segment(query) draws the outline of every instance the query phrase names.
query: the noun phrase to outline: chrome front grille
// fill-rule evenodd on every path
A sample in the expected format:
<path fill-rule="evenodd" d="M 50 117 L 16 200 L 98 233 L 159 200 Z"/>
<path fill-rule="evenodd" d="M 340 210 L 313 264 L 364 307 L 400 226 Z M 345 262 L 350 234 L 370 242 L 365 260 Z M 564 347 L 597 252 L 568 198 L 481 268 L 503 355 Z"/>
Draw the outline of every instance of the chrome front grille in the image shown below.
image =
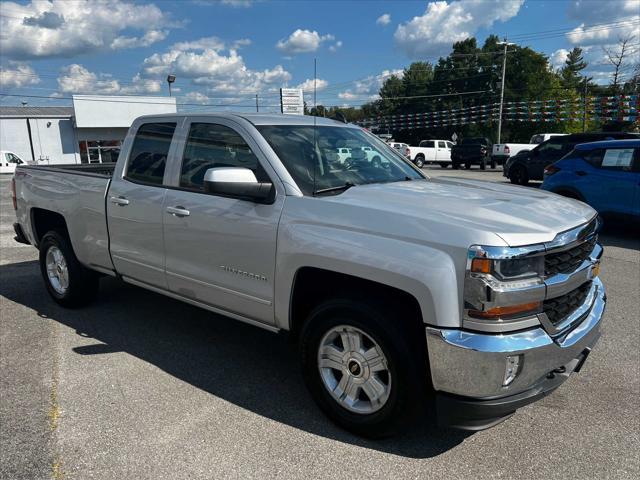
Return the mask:
<path fill-rule="evenodd" d="M 566 250 L 555 253 L 551 252 L 545 255 L 545 275 L 547 277 L 558 274 L 565 274 L 573 272 L 581 265 L 584 260 L 588 259 L 594 248 L 598 237 L 594 235 L 588 240 L 576 246 Z"/>
<path fill-rule="evenodd" d="M 567 318 L 571 314 L 584 304 L 591 288 L 592 282 L 588 281 L 570 292 L 562 296 L 546 300 L 543 303 L 543 310 L 553 325 L 557 325 Z"/>

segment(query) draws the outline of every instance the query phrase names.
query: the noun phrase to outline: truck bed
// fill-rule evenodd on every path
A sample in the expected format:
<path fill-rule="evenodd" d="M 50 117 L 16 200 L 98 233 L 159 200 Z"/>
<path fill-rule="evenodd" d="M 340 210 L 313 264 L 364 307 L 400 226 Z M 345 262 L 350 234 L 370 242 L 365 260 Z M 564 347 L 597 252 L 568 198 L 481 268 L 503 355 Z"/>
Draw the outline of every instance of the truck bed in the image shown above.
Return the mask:
<path fill-rule="evenodd" d="M 42 233 L 33 231 L 34 219 L 38 216 L 56 214 L 62 216 L 69 232 L 69 236 L 78 260 L 85 265 L 104 272 L 113 270 L 108 248 L 108 239 L 105 201 L 115 164 L 61 164 L 63 165 L 18 166 L 14 177 L 17 197 L 17 218 L 31 244 L 37 244 Z"/>
<path fill-rule="evenodd" d="M 98 176 L 102 177 L 111 178 L 116 165 L 115 163 L 106 163 L 104 164 L 70 164 L 48 165 L 26 165 L 19 167 L 22 169 L 34 169 L 46 171 L 57 171 L 65 173 L 70 173 L 82 175 Z"/>

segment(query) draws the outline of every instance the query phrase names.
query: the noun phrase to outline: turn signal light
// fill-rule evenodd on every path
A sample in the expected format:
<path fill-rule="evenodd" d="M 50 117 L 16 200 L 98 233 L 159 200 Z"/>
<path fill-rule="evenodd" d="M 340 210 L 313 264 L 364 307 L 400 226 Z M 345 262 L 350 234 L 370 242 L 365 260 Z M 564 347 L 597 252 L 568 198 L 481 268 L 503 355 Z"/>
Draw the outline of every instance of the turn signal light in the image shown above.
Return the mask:
<path fill-rule="evenodd" d="M 510 317 L 518 315 L 523 315 L 529 313 L 536 313 L 540 311 L 542 306 L 542 302 L 532 302 L 529 303 L 518 305 L 502 307 L 495 307 L 485 311 L 470 310 L 468 315 L 476 318 L 491 319 L 497 319 L 506 317 Z"/>
<path fill-rule="evenodd" d="M 472 260 L 471 271 L 477 273 L 484 273 L 489 274 L 492 270 L 492 262 L 490 259 L 482 258 L 476 258 Z"/>

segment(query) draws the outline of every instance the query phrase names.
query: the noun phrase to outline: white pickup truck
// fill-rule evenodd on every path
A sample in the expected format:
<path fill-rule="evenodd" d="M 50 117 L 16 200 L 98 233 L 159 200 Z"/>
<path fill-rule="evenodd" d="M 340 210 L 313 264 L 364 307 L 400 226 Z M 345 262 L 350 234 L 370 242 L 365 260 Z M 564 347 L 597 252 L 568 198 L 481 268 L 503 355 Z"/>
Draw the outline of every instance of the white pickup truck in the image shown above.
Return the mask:
<path fill-rule="evenodd" d="M 304 378 L 315 401 L 337 424 L 364 436 L 388 435 L 430 408 L 440 424 L 474 430 L 490 427 L 514 413 L 516 409 L 548 395 L 581 367 L 599 337 L 606 293 L 598 275 L 602 247 L 597 243 L 598 218 L 595 211 L 583 203 L 540 190 L 461 179 L 431 179 L 364 129 L 324 119 L 299 116 L 218 113 L 149 116 L 137 119 L 130 128 L 116 165 L 18 166 L 13 182 L 16 239 L 39 248 L 41 271 L 48 294 L 62 306 L 77 306 L 92 300 L 104 275 L 276 332 L 285 330 L 297 341 Z M 360 154 L 344 163 L 330 161 L 341 143 L 361 152 L 367 147 L 379 152 L 384 161 L 376 164 Z"/>
<path fill-rule="evenodd" d="M 422 168 L 426 163 L 438 163 L 442 168 L 446 168 L 452 164 L 451 157 L 451 149 L 453 146 L 453 142 L 446 140 L 424 140 L 420 142 L 418 147 L 409 146 L 409 157 L 418 168 Z"/>
<path fill-rule="evenodd" d="M 534 134 L 531 138 L 529 144 L 508 143 L 502 144 L 494 144 L 493 147 L 491 157 L 494 162 L 504 165 L 509 158 L 519 153 L 531 150 L 541 143 L 553 137 L 566 135 L 568 134 L 550 133 L 542 133 L 540 134 Z"/>

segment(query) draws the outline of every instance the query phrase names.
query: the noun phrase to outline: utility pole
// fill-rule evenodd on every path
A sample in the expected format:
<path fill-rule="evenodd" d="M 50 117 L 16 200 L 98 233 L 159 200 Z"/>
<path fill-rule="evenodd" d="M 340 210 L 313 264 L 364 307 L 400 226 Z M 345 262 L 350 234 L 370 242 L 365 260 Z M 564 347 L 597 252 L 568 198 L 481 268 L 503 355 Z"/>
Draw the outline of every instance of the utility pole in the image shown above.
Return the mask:
<path fill-rule="evenodd" d="M 504 97 L 505 77 L 506 69 L 507 49 L 509 45 L 513 45 L 513 43 L 509 43 L 506 39 L 502 42 L 498 42 L 497 45 L 504 45 L 503 61 L 502 68 L 501 87 L 500 100 L 499 113 L 498 126 L 497 143 L 501 143 L 501 133 L 502 123 L 503 109 Z"/>
<path fill-rule="evenodd" d="M 587 99 L 588 77 L 584 77 L 583 99 L 583 105 L 582 126 L 582 132 L 586 132 Z"/>
<path fill-rule="evenodd" d="M 259 107 L 258 94 L 255 95 L 256 105 L 256 112 L 259 112 Z"/>

